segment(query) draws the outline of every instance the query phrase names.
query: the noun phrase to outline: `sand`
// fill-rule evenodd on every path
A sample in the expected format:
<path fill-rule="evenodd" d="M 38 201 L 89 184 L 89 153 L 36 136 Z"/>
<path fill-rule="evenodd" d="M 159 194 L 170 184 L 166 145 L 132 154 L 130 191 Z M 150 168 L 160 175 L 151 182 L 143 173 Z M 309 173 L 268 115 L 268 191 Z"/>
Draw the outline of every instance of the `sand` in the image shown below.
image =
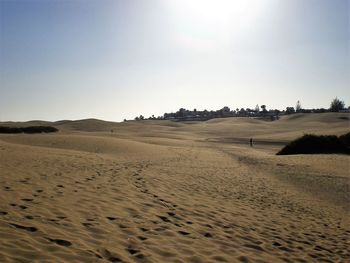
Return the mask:
<path fill-rule="evenodd" d="M 205 122 L 179 123 L 168 121 L 147 121 L 120 123 L 104 122 L 93 120 L 51 123 L 60 129 L 58 134 L 20 135 L 0 135 L 0 262 L 349 262 L 350 224 L 349 219 L 350 205 L 350 157 L 345 155 L 311 155 L 275 156 L 276 152 L 282 145 L 306 132 L 314 132 L 318 134 L 341 134 L 349 131 L 349 115 L 329 113 L 288 116 L 273 122 L 242 118 L 217 119 Z M 254 147 L 249 147 L 249 139 L 253 135 L 255 143 Z"/>

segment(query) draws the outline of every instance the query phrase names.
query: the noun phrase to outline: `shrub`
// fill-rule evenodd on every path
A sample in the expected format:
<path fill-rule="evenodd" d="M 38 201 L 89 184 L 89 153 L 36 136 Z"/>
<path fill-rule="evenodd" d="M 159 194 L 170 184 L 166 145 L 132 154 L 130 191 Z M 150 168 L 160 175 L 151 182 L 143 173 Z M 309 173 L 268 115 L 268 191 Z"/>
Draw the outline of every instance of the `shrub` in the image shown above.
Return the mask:
<path fill-rule="evenodd" d="M 0 133 L 4 133 L 8 134 L 13 133 L 22 133 L 22 130 L 19 128 L 12 128 L 8 127 L 0 126 Z"/>
<path fill-rule="evenodd" d="M 345 134 L 340 136 L 339 139 L 341 142 L 349 148 L 350 146 L 350 132 L 349 132 Z"/>
<path fill-rule="evenodd" d="M 306 134 L 303 136 L 291 142 L 278 152 L 277 155 L 303 154 L 311 154 L 334 153 L 341 153 L 350 154 L 350 150 L 348 146 L 343 142 L 350 139 L 350 133 L 342 136 L 338 138 L 337 136 L 333 135 L 323 135 L 319 136 L 310 134 Z"/>
<path fill-rule="evenodd" d="M 58 130 L 57 128 L 48 126 L 38 126 L 20 127 L 10 127 L 0 126 L 0 133 L 13 134 L 24 133 L 28 133 L 32 134 L 37 133 L 46 133 L 57 132 Z"/>

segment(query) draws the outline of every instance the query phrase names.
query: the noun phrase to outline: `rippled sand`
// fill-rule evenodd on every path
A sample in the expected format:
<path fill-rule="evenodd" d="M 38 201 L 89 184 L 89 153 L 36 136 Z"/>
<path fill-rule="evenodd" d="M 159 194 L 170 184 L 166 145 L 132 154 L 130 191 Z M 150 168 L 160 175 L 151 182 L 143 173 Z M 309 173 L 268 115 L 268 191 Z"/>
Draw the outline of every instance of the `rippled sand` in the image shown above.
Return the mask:
<path fill-rule="evenodd" d="M 41 135 L 0 135 L 0 262 L 347 262 L 350 257 L 349 194 L 349 155 L 313 155 L 279 156 L 273 155 L 283 143 L 306 131 L 341 134 L 349 129 L 348 122 L 335 115 L 314 115 L 313 123 L 304 116 L 272 122 L 242 119 L 219 119 L 197 124 L 183 124 L 168 122 L 147 122 L 118 124 L 89 121 L 61 126 L 59 134 Z M 254 135 L 257 143 L 253 148 L 249 147 L 247 138 Z M 333 123 L 322 118 L 336 119 Z"/>

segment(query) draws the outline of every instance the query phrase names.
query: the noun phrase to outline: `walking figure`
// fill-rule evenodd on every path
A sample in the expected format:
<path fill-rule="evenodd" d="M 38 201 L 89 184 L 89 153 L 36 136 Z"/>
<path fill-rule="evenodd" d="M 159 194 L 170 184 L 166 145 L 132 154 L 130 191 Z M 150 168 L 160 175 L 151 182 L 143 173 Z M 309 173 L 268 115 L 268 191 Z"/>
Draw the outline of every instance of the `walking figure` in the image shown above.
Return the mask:
<path fill-rule="evenodd" d="M 250 138 L 250 147 L 253 147 L 253 138 Z"/>

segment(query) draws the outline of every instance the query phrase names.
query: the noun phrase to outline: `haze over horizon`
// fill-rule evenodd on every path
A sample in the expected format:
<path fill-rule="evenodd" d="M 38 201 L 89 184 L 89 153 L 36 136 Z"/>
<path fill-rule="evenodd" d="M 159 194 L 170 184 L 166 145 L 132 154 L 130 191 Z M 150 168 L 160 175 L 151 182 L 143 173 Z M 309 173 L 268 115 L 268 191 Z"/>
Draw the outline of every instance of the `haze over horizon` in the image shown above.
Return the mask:
<path fill-rule="evenodd" d="M 160 115 L 183 108 L 203 110 L 219 109 L 224 106 L 235 108 L 247 107 L 254 108 L 256 104 L 265 104 L 269 108 L 284 109 L 288 106 L 295 106 L 297 99 L 306 108 L 327 108 L 334 96 L 344 100 L 346 105 L 350 105 L 350 51 L 349 0 L 296 0 L 292 1 L 264 0 L 203 0 L 152 0 L 148 1 L 94 0 L 46 1 L 42 0 L 14 1 L 1 0 L 0 8 L 0 121 L 22 121 L 36 119 L 52 121 L 67 119 L 95 118 L 113 121 L 133 118 L 138 115 Z"/>

